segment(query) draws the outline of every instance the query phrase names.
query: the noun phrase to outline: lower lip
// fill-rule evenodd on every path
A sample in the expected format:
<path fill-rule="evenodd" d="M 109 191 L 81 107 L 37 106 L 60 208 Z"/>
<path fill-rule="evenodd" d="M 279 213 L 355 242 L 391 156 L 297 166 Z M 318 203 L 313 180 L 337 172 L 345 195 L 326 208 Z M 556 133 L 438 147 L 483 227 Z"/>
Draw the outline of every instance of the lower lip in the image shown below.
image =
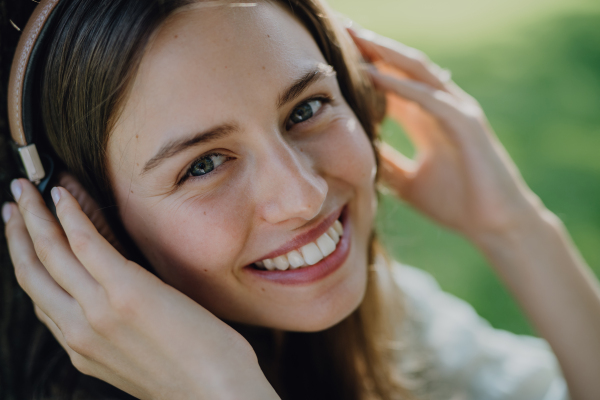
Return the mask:
<path fill-rule="evenodd" d="M 258 278 L 285 285 L 300 285 L 313 283 L 322 279 L 339 269 L 347 259 L 350 249 L 350 236 L 351 230 L 346 206 L 342 212 L 341 217 L 341 222 L 344 228 L 344 231 L 336 248 L 331 254 L 312 266 L 304 267 L 282 271 L 271 271 L 259 270 L 250 266 L 243 269 L 249 273 Z"/>

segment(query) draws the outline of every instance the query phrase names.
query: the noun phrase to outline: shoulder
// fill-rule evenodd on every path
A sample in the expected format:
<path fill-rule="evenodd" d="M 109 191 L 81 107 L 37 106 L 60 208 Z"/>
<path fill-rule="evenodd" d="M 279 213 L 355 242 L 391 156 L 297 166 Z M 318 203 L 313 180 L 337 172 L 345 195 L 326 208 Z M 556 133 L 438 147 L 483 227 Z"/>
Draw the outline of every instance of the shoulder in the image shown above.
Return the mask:
<path fill-rule="evenodd" d="M 460 399 L 495 400 L 522 399 L 535 400 L 568 400 L 568 392 L 557 361 L 546 341 L 539 338 L 515 334 L 494 328 L 476 313 L 472 306 L 457 297 L 443 291 L 433 277 L 425 271 L 399 263 L 395 261 L 392 266 L 392 278 L 404 294 L 407 311 L 407 321 L 411 325 L 414 345 L 422 348 L 432 364 L 432 377 L 437 380 L 439 389 L 444 392 L 445 398 L 455 396 Z"/>

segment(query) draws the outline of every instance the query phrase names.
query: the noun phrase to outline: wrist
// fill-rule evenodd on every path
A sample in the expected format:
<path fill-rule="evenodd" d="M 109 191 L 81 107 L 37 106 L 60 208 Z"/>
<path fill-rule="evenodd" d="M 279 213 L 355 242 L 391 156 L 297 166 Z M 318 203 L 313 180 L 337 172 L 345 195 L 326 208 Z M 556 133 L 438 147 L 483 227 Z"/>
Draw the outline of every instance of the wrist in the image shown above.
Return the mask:
<path fill-rule="evenodd" d="M 193 393 L 197 394 L 196 399 L 202 399 L 235 400 L 239 399 L 258 400 L 281 400 L 270 383 L 267 379 L 255 358 L 251 360 L 241 356 L 236 362 L 228 362 L 227 365 L 222 365 L 213 369 L 210 374 L 212 378 L 208 379 L 211 385 L 206 385 L 207 379 L 197 380 L 198 385 Z M 202 378 L 206 378 L 207 374 L 205 373 Z"/>
<path fill-rule="evenodd" d="M 501 226 L 488 230 L 475 232 L 467 235 L 474 245 L 482 251 L 487 254 L 510 249 L 519 246 L 535 237 L 539 237 L 544 232 L 561 229 L 562 225 L 562 221 L 553 213 L 544 206 L 541 202 L 537 203 L 529 203 L 529 207 L 523 207 L 520 213 L 516 213 L 513 217 Z"/>

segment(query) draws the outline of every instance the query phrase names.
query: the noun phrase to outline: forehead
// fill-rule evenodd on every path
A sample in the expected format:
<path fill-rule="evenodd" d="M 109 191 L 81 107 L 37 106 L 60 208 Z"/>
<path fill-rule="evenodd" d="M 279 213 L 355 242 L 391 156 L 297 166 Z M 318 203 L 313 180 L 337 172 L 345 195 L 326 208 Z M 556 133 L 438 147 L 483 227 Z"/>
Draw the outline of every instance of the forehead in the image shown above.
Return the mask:
<path fill-rule="evenodd" d="M 145 54 L 130 97 L 132 106 L 142 99 L 145 108 L 155 106 L 164 111 L 163 103 L 188 101 L 198 105 L 207 106 L 226 98 L 231 106 L 234 100 L 247 101 L 249 95 L 253 98 L 270 95 L 266 88 L 286 85 L 305 71 L 324 59 L 309 32 L 284 7 L 268 2 L 259 2 L 253 7 L 207 7 L 201 3 L 177 13 L 160 29 Z M 149 103 L 148 99 L 162 99 L 154 104 Z"/>
<path fill-rule="evenodd" d="M 308 70 L 325 61 L 317 45 L 308 31 L 290 12 L 276 3 L 262 1 L 251 7 L 208 7 L 202 2 L 181 10 L 169 19 L 158 31 L 146 50 L 133 85 L 110 139 L 109 152 L 116 147 L 121 154 L 112 154 L 122 160 L 133 133 L 145 139 L 136 145 L 136 152 L 142 156 L 149 154 L 166 135 L 174 137 L 240 117 L 240 112 L 249 111 L 248 104 L 275 104 L 277 96 L 281 90 Z"/>

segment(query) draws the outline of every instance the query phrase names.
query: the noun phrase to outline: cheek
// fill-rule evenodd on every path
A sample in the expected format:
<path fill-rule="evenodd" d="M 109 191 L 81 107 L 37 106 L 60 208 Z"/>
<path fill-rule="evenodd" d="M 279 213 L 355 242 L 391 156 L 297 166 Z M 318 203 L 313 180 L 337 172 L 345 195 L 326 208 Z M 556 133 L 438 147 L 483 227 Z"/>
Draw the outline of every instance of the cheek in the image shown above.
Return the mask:
<path fill-rule="evenodd" d="M 139 206 L 145 212 L 129 213 L 123 218 L 125 227 L 159 276 L 168 283 L 182 290 L 193 277 L 207 279 L 225 276 L 231 273 L 231 266 L 236 264 L 236 256 L 240 253 L 245 241 L 240 215 L 233 215 L 230 208 L 239 209 L 234 203 L 226 205 L 218 201 L 200 201 L 193 198 L 186 200 L 178 199 L 169 203 L 160 202 L 151 206 Z"/>
<path fill-rule="evenodd" d="M 323 142 L 315 149 L 319 157 L 319 163 L 327 174 L 354 185 L 372 188 L 376 169 L 376 161 L 370 141 L 361 125 L 353 114 L 345 116 L 340 116 L 334 120 L 323 136 Z"/>

